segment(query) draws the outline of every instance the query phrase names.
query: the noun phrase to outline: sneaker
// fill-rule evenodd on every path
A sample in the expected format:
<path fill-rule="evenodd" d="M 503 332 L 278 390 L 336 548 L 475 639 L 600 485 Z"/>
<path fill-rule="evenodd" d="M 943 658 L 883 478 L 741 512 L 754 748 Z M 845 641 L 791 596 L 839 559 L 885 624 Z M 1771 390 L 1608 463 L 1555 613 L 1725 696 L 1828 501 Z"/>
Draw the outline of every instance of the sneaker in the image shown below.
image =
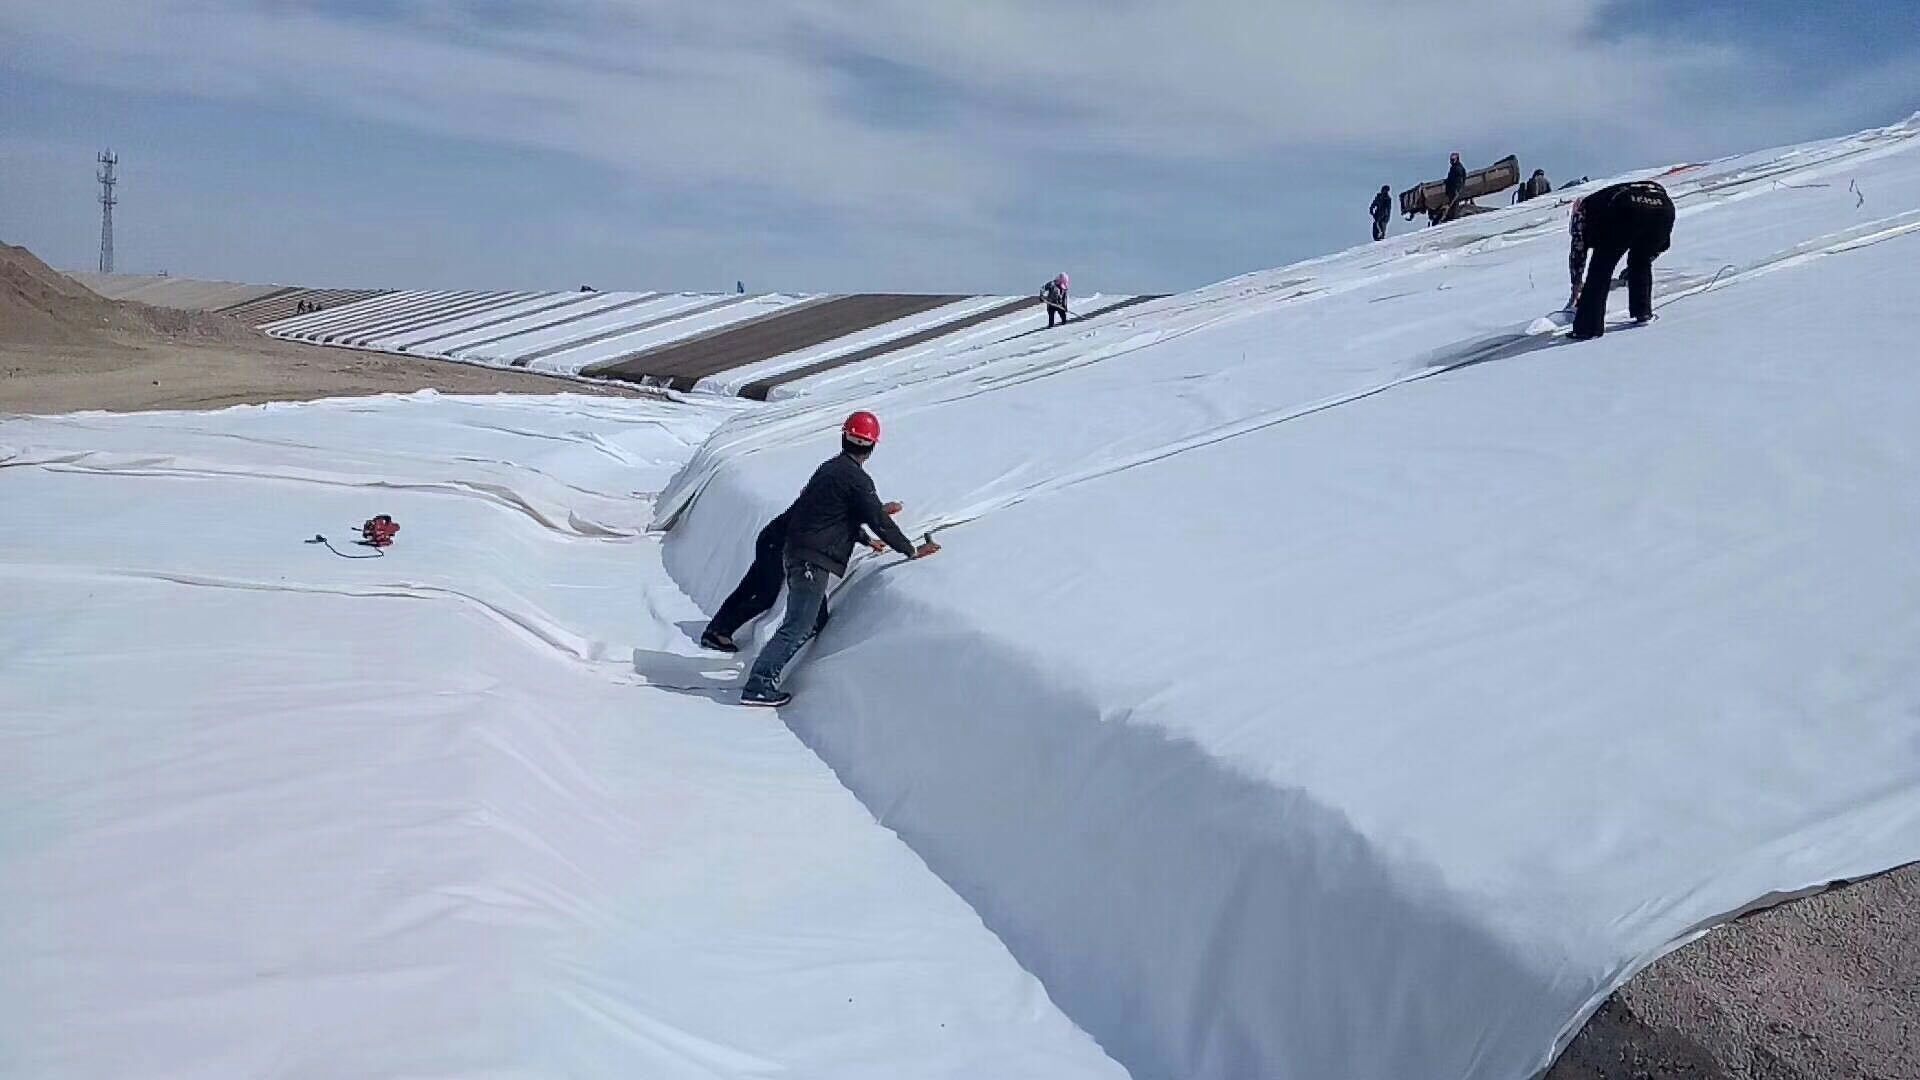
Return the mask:
<path fill-rule="evenodd" d="M 777 708 L 790 702 L 794 696 L 790 693 L 778 690 L 762 690 L 749 688 L 742 693 L 741 704 L 747 706 Z"/>
<path fill-rule="evenodd" d="M 702 633 L 700 640 L 701 646 L 708 649 L 725 653 L 736 653 L 739 647 L 730 636 L 709 630 Z"/>

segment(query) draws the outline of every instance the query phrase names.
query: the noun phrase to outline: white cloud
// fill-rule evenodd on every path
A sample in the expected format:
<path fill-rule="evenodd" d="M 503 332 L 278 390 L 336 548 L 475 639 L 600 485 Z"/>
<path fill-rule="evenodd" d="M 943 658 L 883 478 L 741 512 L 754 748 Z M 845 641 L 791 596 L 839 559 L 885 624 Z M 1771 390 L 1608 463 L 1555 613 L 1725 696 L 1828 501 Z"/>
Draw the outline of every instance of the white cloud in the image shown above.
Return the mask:
<path fill-rule="evenodd" d="M 1893 101 L 1915 83 L 1912 58 L 1849 74 L 1821 94 L 1779 92 L 1770 66 L 1725 44 L 1597 34 L 1610 0 L 1459 0 L 1442 8 L 1412 0 L 750 0 L 394 0 L 379 19 L 343 14 L 328 0 L 69 0 L 48 3 L 0 3 L 0 56 L 52 79 L 138 94 L 187 95 L 274 107 L 300 105 L 433 133 L 556 152 L 615 167 L 639 191 L 778 208 L 793 236 L 755 237 L 755 225 L 715 214 L 704 237 L 690 223 L 644 222 L 648 250 L 732 249 L 738 262 L 808 274 L 863 259 L 936 287 L 956 276 L 997 280 L 1066 246 L 1089 255 L 1131 248 L 1124 236 L 1014 235 L 1011 221 L 1055 223 L 1034 204 L 1076 199 L 1075 184 L 1100 183 L 1106 229 L 1151 230 L 1112 212 L 1117 199 L 1160 199 L 1160 181 L 1192 194 L 1248 162 L 1279 163 L 1275 184 L 1320 191 L 1347 182 L 1352 161 L 1439 161 L 1454 147 L 1474 158 L 1578 149 L 1584 163 L 1621 166 L 1815 135 L 1871 98 Z M 1223 211 L 1248 223 L 1317 211 L 1277 204 Z M 1185 251 L 1183 275 L 1243 269 Z"/>
<path fill-rule="evenodd" d="M 1191 0 L 1185 3 L 877 0 L 859 5 L 827 0 L 701 4 L 680 0 L 591 1 L 521 8 L 524 18 L 490 21 L 455 0 L 398 5 L 404 17 L 383 23 L 320 13 L 322 7 L 221 0 L 157 0 L 135 8 L 110 0 L 66 0 L 0 10 L 21 59 L 59 78 L 228 98 L 297 99 L 424 130 L 564 151 L 618 166 L 654 185 L 740 184 L 786 191 L 812 202 L 891 215 L 971 213 L 1018 190 L 1026 157 L 1066 139 L 1080 149 L 1157 158 L 1207 158 L 1317 143 L 1390 146 L 1413 140 L 1474 140 L 1533 125 L 1576 123 L 1655 107 L 1676 90 L 1732 68 L 1739 59 L 1720 49 L 1594 40 L 1589 32 L 1602 0 L 1465 0 L 1436 20 L 1432 5 L 1389 0 Z M 830 60 L 832 52 L 878 57 L 925 72 L 954 93 L 939 131 L 866 123 L 847 107 L 848 79 Z"/>

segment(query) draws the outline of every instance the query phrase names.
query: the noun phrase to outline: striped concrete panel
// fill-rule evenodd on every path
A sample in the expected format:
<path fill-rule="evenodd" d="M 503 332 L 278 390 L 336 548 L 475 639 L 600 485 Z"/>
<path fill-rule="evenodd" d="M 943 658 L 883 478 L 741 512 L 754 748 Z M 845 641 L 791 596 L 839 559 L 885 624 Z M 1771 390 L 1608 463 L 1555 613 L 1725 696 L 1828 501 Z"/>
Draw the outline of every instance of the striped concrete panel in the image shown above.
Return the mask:
<path fill-rule="evenodd" d="M 380 331 L 383 327 L 405 321 L 424 313 L 471 302 L 478 294 L 467 291 L 453 291 L 442 293 L 426 294 L 378 313 L 357 313 L 340 321 L 326 330 L 309 330 L 306 336 L 325 344 L 352 344 L 346 339 Z"/>
<path fill-rule="evenodd" d="M 735 396 L 745 385 L 828 358 L 896 339 L 967 316 L 1012 299 L 1009 295 L 970 296 L 914 315 L 892 320 L 866 330 L 847 334 L 813 346 L 785 352 L 701 378 L 693 389 L 697 392 Z"/>
<path fill-rule="evenodd" d="M 341 337 L 386 321 L 410 316 L 414 313 L 455 302 L 465 294 L 447 291 L 402 291 L 335 313 L 325 313 L 301 327 L 294 336 L 318 343 L 331 343 Z"/>
<path fill-rule="evenodd" d="M 302 302 L 315 305 L 321 310 L 331 311 L 354 303 L 388 294 L 393 290 L 377 289 L 315 289 L 295 287 L 264 296 L 256 300 L 222 309 L 223 313 L 260 326 L 297 315 Z"/>
<path fill-rule="evenodd" d="M 696 317 L 742 304 L 751 298 L 741 295 L 730 295 L 722 298 L 675 309 L 670 312 L 629 324 L 610 327 L 517 355 L 512 362 L 513 367 L 526 367 L 536 361 L 625 335 L 648 330 L 676 321 Z"/>
<path fill-rule="evenodd" d="M 422 318 L 417 324 L 404 327 L 388 328 L 371 343 L 384 351 L 402 351 L 399 346 L 423 336 L 430 336 L 469 325 L 475 321 L 499 317 L 510 318 L 515 314 L 523 314 L 530 308 L 550 302 L 555 294 L 548 292 L 491 293 L 488 300 L 457 313 L 439 312 Z"/>
<path fill-rule="evenodd" d="M 810 372 L 791 371 L 788 378 L 764 378 L 751 394 L 745 386 L 739 391 L 742 397 L 764 395 L 763 400 L 782 399 L 825 388 L 876 377 L 885 383 L 889 371 L 902 364 L 917 372 L 928 362 L 937 366 L 944 357 L 1050 332 L 1038 317 L 1037 302 L 1025 309 L 965 326 L 953 323 L 942 336 L 910 342 L 894 341 L 895 348 L 879 355 L 868 355 L 858 359 L 874 361 L 867 364 L 815 365 Z M 1154 295 L 1124 296 L 1113 297 L 1091 297 L 1084 301 L 1086 309 L 1070 319 L 1073 326 L 1162 297 Z"/>
<path fill-rule="evenodd" d="M 389 293 L 388 289 L 321 289 L 289 288 L 246 302 L 221 309 L 220 312 L 260 327 L 298 314 L 298 307 L 301 301 L 318 304 L 324 309 L 330 309 Z"/>
<path fill-rule="evenodd" d="M 404 302 L 417 294 L 411 291 L 394 291 L 352 302 L 305 313 L 297 313 L 263 326 L 270 335 L 295 340 L 316 341 L 316 337 L 309 336 L 312 332 L 344 324 L 366 313 L 382 310 L 392 305 Z"/>
<path fill-rule="evenodd" d="M 323 334 L 336 332 L 357 324 L 361 321 L 379 317 L 397 310 L 421 303 L 428 298 L 444 296 L 446 293 L 417 290 L 400 290 L 383 294 L 350 304 L 292 317 L 274 324 L 270 329 L 275 335 L 316 342 L 320 341 Z"/>
<path fill-rule="evenodd" d="M 949 295 L 859 294 L 837 297 L 717 330 L 688 340 L 624 356 L 589 369 L 592 374 L 665 384 L 677 390 L 692 390 L 702 378 L 781 354 L 801 350 L 956 302 L 964 297 Z"/>
<path fill-rule="evenodd" d="M 363 313 L 331 328 L 326 334 L 336 345 L 362 345 L 370 338 L 382 336 L 393 328 L 431 317 L 440 312 L 460 309 L 487 302 L 497 294 L 464 290 L 459 290 L 413 301 L 405 305 L 396 306 L 377 315 Z"/>
<path fill-rule="evenodd" d="M 418 290 L 397 290 L 348 305 L 341 305 L 302 315 L 298 315 L 275 326 L 275 333 L 296 335 L 317 341 L 322 333 L 334 332 L 397 309 L 420 302 L 423 298 L 445 294 Z"/>
<path fill-rule="evenodd" d="M 573 323 L 659 301 L 663 294 L 650 292 L 630 293 L 613 292 L 592 294 L 592 299 L 544 316 L 525 316 L 512 319 L 495 327 L 460 332 L 420 350 L 431 355 L 456 356 L 472 351 L 481 356 L 479 351 L 531 335 L 545 333 Z"/>
<path fill-rule="evenodd" d="M 623 330 L 635 324 L 711 303 L 711 296 L 695 294 L 644 294 L 630 302 L 601 309 L 578 317 L 553 321 L 543 328 L 503 335 L 491 343 L 466 346 L 450 351 L 457 356 L 506 363 L 535 352 L 558 346 L 564 347 L 582 337 L 591 337 L 609 330 Z"/>
<path fill-rule="evenodd" d="M 532 361 L 530 366 L 537 370 L 580 373 L 615 359 L 739 326 L 794 308 L 821 302 L 824 298 L 775 293 L 749 297 L 741 303 L 690 314 L 646 327 L 637 327 L 617 335 L 581 345 Z"/>
<path fill-rule="evenodd" d="M 486 313 L 482 316 L 469 316 L 443 326 L 438 326 L 395 337 L 392 345 L 396 351 L 405 352 L 417 350 L 430 351 L 429 347 L 443 341 L 499 327 L 509 323 L 580 306 L 600 296 L 591 292 L 574 292 L 562 294 L 544 294 L 514 307 Z"/>
<path fill-rule="evenodd" d="M 533 294 L 515 292 L 511 293 L 485 293 L 463 302 L 437 307 L 399 322 L 348 333 L 343 339 L 343 343 L 382 347 L 391 339 L 429 328 L 439 327 L 469 315 L 486 313 L 517 305 L 530 298 Z"/>
<path fill-rule="evenodd" d="M 863 362 L 895 351 L 916 346 L 973 326 L 1009 316 L 1041 305 L 1040 297 L 1035 296 L 1014 299 L 957 320 L 931 327 L 916 333 L 836 356 L 749 384 L 739 392 L 742 397 L 764 401 L 774 387 L 834 369 Z"/>

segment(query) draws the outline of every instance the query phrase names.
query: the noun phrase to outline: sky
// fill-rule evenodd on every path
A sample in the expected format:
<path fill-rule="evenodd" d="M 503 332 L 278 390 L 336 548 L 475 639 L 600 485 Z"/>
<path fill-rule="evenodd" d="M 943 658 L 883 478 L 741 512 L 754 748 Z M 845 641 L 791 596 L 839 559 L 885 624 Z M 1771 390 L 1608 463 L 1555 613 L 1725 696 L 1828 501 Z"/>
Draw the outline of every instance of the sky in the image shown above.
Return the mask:
<path fill-rule="evenodd" d="M 93 156 L 109 145 L 121 156 L 115 244 L 120 271 L 302 285 L 468 288 L 616 288 L 1027 293 L 1064 268 L 1080 292 L 1169 292 L 1341 249 L 1365 239 L 1371 194 L 1441 175 L 1450 149 L 1476 167 L 1512 153 L 1557 181 L 1779 145 L 1896 122 L 1920 110 L 1920 2 L 1900 0 L 1451 0 L 1444 21 L 1416 0 L 126 0 L 0 0 L 0 241 L 25 245 L 62 269 L 92 269 L 100 239 Z"/>

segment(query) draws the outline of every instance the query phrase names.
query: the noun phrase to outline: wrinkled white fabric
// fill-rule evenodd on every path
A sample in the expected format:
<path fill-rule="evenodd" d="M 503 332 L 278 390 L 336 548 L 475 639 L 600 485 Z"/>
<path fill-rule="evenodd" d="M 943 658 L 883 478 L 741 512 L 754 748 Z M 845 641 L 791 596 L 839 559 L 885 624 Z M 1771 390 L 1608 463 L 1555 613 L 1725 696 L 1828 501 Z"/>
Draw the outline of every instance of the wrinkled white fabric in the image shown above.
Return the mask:
<path fill-rule="evenodd" d="M 733 705 L 740 664 L 693 648 L 700 615 L 663 573 L 657 537 L 636 534 L 654 492 L 728 407 L 584 398 L 457 398 L 422 395 L 187 413 L 0 418 L 0 1073 L 10 1077 L 867 1077 L 1119 1077 L 1125 1074 L 1061 1013 L 978 919 L 771 714 Z M 349 561 L 304 541 L 320 532 L 348 555 L 357 522 L 384 511 L 402 524 L 387 556 Z"/>
<path fill-rule="evenodd" d="M 917 368 L 862 372 L 733 419 L 710 438 L 658 505 L 674 577 L 710 608 L 732 583 L 760 524 L 787 504 L 851 408 L 874 409 L 887 431 L 870 469 L 914 536 L 934 528 L 947 550 L 929 562 L 867 561 L 835 597 L 836 621 L 791 671 L 788 723 L 984 917 L 1062 1007 L 1137 1076 L 1520 1080 L 1543 1068 L 1608 992 L 1663 952 L 1757 901 L 1920 859 L 1920 513 L 1907 495 L 1920 464 L 1920 380 L 1913 371 L 1912 301 L 1920 276 L 1920 117 L 1894 129 L 1654 172 L 1680 205 L 1673 249 L 1657 263 L 1658 323 L 1630 329 L 1620 294 L 1605 339 L 1580 345 L 1527 329 L 1567 293 L 1566 194 L 1145 305 L 1072 333 L 926 357 Z"/>

